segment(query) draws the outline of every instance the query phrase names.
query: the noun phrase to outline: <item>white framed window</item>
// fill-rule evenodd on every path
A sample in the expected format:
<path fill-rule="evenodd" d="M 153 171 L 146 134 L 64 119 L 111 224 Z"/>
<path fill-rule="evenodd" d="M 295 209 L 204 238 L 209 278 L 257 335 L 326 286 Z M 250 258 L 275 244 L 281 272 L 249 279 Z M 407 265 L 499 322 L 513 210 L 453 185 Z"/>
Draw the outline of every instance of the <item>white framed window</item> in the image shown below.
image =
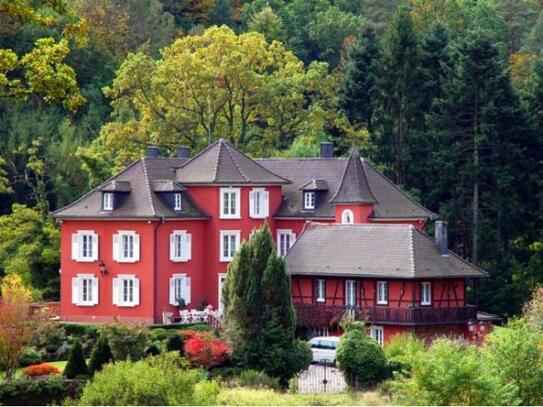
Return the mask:
<path fill-rule="evenodd" d="M 98 304 L 99 296 L 99 279 L 93 274 L 78 274 L 77 276 L 72 278 L 72 304 L 79 306 L 93 306 Z"/>
<path fill-rule="evenodd" d="M 94 231 L 86 230 L 78 230 L 76 233 L 72 234 L 72 239 L 71 256 L 72 260 L 79 262 L 92 262 L 98 260 L 98 235 Z"/>
<path fill-rule="evenodd" d="M 191 242 L 192 238 L 191 235 L 184 230 L 174 230 L 170 235 L 170 260 L 174 262 L 185 262 L 191 260 Z"/>
<path fill-rule="evenodd" d="M 221 313 L 224 309 L 223 290 L 223 288 L 227 277 L 227 273 L 219 273 L 218 276 L 218 308 Z"/>
<path fill-rule="evenodd" d="M 186 305 L 190 304 L 191 300 L 191 278 L 184 274 L 174 274 L 169 280 L 169 301 L 170 305 L 178 306 L 180 299 L 183 299 Z"/>
<path fill-rule="evenodd" d="M 432 303 L 431 286 L 431 282 L 421 282 L 421 305 L 431 305 Z"/>
<path fill-rule="evenodd" d="M 113 193 L 109 192 L 104 192 L 103 195 L 103 210 L 113 210 Z"/>
<path fill-rule="evenodd" d="M 304 192 L 304 209 L 315 209 L 315 192 Z"/>
<path fill-rule="evenodd" d="M 241 231 L 220 231 L 220 258 L 219 256 L 221 262 L 231 261 L 240 245 L 240 241 Z"/>
<path fill-rule="evenodd" d="M 177 211 L 181 211 L 182 209 L 182 194 L 180 193 L 174 193 L 174 210 Z"/>
<path fill-rule="evenodd" d="M 263 188 L 253 188 L 249 194 L 249 209 L 251 218 L 260 219 L 265 218 L 269 216 L 269 192 Z"/>
<path fill-rule="evenodd" d="M 319 302 L 325 302 L 326 300 L 326 288 L 325 279 L 317 279 L 316 282 L 316 301 Z"/>
<path fill-rule="evenodd" d="M 292 230 L 288 229 L 277 229 L 277 251 L 278 255 L 282 256 L 286 256 L 287 253 L 294 243 L 296 239 L 296 234 Z"/>
<path fill-rule="evenodd" d="M 140 239 L 139 234 L 133 231 L 119 231 L 118 233 L 113 235 L 113 260 L 119 262 L 124 262 L 128 263 L 140 261 Z"/>
<path fill-rule="evenodd" d="M 370 336 L 373 338 L 382 346 L 384 345 L 384 328 L 381 326 L 371 326 L 370 329 Z"/>
<path fill-rule="evenodd" d="M 220 188 L 220 218 L 225 219 L 240 219 L 240 188 Z"/>
<path fill-rule="evenodd" d="M 353 307 L 356 306 L 356 284 L 355 280 L 346 280 L 345 283 L 345 305 L 349 307 Z"/>
<path fill-rule="evenodd" d="M 354 215 L 351 209 L 346 209 L 344 210 L 343 210 L 341 218 L 342 222 L 342 224 L 353 224 L 354 222 Z"/>
<path fill-rule="evenodd" d="M 380 305 L 387 305 L 388 303 L 388 282 L 386 281 L 377 281 L 377 304 Z"/>
<path fill-rule="evenodd" d="M 115 278 L 113 278 L 113 293 L 112 297 L 114 305 L 121 307 L 133 307 L 139 305 L 140 301 L 140 283 L 138 278 L 134 275 L 119 275 Z"/>

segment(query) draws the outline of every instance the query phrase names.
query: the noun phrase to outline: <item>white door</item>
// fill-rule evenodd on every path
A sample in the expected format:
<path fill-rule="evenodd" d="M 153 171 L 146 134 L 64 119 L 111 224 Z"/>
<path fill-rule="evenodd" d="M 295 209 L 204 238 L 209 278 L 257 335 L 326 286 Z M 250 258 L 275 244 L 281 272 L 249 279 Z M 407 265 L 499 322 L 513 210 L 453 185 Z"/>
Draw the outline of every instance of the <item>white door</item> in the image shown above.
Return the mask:
<path fill-rule="evenodd" d="M 221 313 L 224 309 L 223 298 L 222 291 L 223 293 L 223 286 L 226 280 L 226 273 L 219 273 L 218 278 L 218 308 Z"/>

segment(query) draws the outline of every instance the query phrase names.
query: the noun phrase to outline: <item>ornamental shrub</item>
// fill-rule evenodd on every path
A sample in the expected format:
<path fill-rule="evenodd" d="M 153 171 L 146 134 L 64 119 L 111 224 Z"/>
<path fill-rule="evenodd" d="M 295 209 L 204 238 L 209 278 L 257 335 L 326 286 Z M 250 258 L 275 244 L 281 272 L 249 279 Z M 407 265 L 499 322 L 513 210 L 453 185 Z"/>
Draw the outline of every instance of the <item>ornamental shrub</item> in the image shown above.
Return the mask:
<path fill-rule="evenodd" d="M 75 341 L 70 352 L 69 360 L 64 370 L 64 376 L 70 379 L 78 378 L 84 376 L 90 376 L 91 372 L 87 366 L 83 352 L 82 346 L 79 341 Z"/>
<path fill-rule="evenodd" d="M 155 343 L 151 343 L 145 350 L 145 356 L 155 356 L 160 354 L 161 352 L 159 345 Z"/>
<path fill-rule="evenodd" d="M 337 358 L 338 366 L 344 375 L 345 379 L 349 386 L 356 388 L 366 388 L 378 383 L 386 377 L 387 373 L 387 362 L 382 348 L 376 341 L 368 336 L 365 331 L 365 327 L 363 322 L 352 322 L 346 327 L 347 331 L 340 339 L 337 350 Z"/>
<path fill-rule="evenodd" d="M 200 372 L 196 370 L 186 370 L 186 364 L 177 352 L 170 352 L 140 360 L 136 362 L 124 361 L 105 365 L 102 371 L 95 374 L 93 381 L 87 383 L 79 401 L 80 405 L 213 405 L 220 388 L 217 383 L 203 380 Z"/>
<path fill-rule="evenodd" d="M 31 347 L 26 348 L 23 352 L 19 360 L 19 365 L 22 367 L 39 364 L 42 360 L 42 358 L 41 354 L 35 347 L 31 346 Z"/>
<path fill-rule="evenodd" d="M 207 369 L 224 363 L 231 353 L 231 348 L 219 339 L 210 339 L 203 335 L 198 335 L 188 340 L 185 344 L 185 354 L 190 363 L 195 367 L 199 367 Z"/>
<path fill-rule="evenodd" d="M 39 380 L 31 378 L 21 378 L 10 381 L 6 381 L 0 382 L 0 405 L 60 405 L 65 398 L 70 397 L 78 397 L 82 387 L 79 382 L 68 380 L 61 376 L 57 375 L 51 375 L 47 377 Z"/>
<path fill-rule="evenodd" d="M 52 365 L 48 363 L 39 363 L 41 364 L 31 365 L 25 368 L 22 374 L 27 377 L 35 377 L 53 375 L 58 375 L 62 373 L 57 367 Z"/>
<path fill-rule="evenodd" d="M 113 361 L 113 355 L 110 348 L 107 337 L 105 335 L 101 335 L 94 348 L 89 362 L 89 369 L 93 375 L 96 372 L 101 370 L 104 365 Z"/>
<path fill-rule="evenodd" d="M 405 376 L 410 375 L 411 370 L 415 361 L 425 349 L 424 341 L 411 333 L 401 333 L 393 336 L 384 346 L 384 352 L 389 365 L 389 369 Z"/>
<path fill-rule="evenodd" d="M 129 357 L 133 362 L 144 357 L 144 351 L 150 340 L 150 335 L 149 330 L 145 325 L 139 324 L 129 324 L 113 323 L 102 327 L 102 334 L 106 336 L 115 361 L 127 360 Z"/>
<path fill-rule="evenodd" d="M 170 335 L 166 343 L 166 347 L 167 351 L 175 351 L 179 352 L 180 356 L 184 356 L 184 342 L 183 338 L 180 334 L 176 333 L 175 333 L 171 335 Z"/>

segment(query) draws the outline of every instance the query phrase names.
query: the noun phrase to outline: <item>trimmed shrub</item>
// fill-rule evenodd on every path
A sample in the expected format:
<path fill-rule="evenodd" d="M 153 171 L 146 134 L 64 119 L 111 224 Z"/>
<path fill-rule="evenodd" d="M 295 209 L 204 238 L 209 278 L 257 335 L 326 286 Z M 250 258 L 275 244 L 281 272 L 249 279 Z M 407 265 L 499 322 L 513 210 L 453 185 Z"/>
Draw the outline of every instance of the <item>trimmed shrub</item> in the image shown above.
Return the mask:
<path fill-rule="evenodd" d="M 81 377 L 90 376 L 91 374 L 85 360 L 81 343 L 76 340 L 70 352 L 70 356 L 67 364 L 64 371 L 64 376 L 70 379 L 73 379 Z"/>
<path fill-rule="evenodd" d="M 184 355 L 184 342 L 183 338 L 180 334 L 176 333 L 170 335 L 166 343 L 166 347 L 167 351 L 178 351 L 181 357 L 182 356 Z"/>
<path fill-rule="evenodd" d="M 187 370 L 183 368 L 186 364 L 177 352 L 171 352 L 134 362 L 127 361 L 106 365 L 101 372 L 97 372 L 92 382 L 87 383 L 79 400 L 80 405 L 192 405 L 196 404 L 209 405 L 215 404 L 215 400 L 220 388 L 217 383 L 201 380 L 201 372 L 194 370 Z"/>
<path fill-rule="evenodd" d="M 151 343 L 145 350 L 145 356 L 155 356 L 160 354 L 161 352 L 159 345 L 155 343 Z"/>
<path fill-rule="evenodd" d="M 337 354 L 338 367 L 342 372 L 348 385 L 355 388 L 366 388 L 378 383 L 387 376 L 387 362 L 382 348 L 377 342 L 366 334 L 364 323 L 360 322 L 351 322 L 346 327 L 347 331 L 341 338 L 338 345 Z"/>
<path fill-rule="evenodd" d="M 225 361 L 229 356 L 231 352 L 231 348 L 219 339 L 210 340 L 203 335 L 201 336 L 196 336 L 188 340 L 185 344 L 185 353 L 188 359 L 193 366 L 208 369 L 214 366 L 217 366 L 225 362 Z"/>
<path fill-rule="evenodd" d="M 135 361 L 144 357 L 144 351 L 150 340 L 149 330 L 145 325 L 139 324 L 130 324 L 112 323 L 102 327 L 102 334 L 106 336 L 115 361 L 120 361 L 129 359 Z"/>
<path fill-rule="evenodd" d="M 169 331 L 163 328 L 160 328 L 156 329 L 151 329 L 150 332 L 151 339 L 154 341 L 166 341 L 171 334 L 171 331 Z"/>
<path fill-rule="evenodd" d="M 25 349 L 22 354 L 19 360 L 19 363 L 21 367 L 22 367 L 39 364 L 42 360 L 42 358 L 41 354 L 36 348 L 32 346 Z"/>
<path fill-rule="evenodd" d="M 93 350 L 89 363 L 89 369 L 92 374 L 96 372 L 101 370 L 104 365 L 113 361 L 113 356 L 106 336 L 102 335 L 97 342 Z"/>
<path fill-rule="evenodd" d="M 31 365 L 25 368 L 22 374 L 27 377 L 36 377 L 52 375 L 58 375 L 62 373 L 57 367 L 52 365 L 48 363 L 39 363 L 41 364 Z"/>
<path fill-rule="evenodd" d="M 39 380 L 28 378 L 22 378 L 11 381 L 6 381 L 0 382 L 0 405 L 59 405 L 62 401 L 68 397 L 77 398 L 81 391 L 82 387 L 79 382 L 68 380 L 58 375 L 53 375 Z"/>

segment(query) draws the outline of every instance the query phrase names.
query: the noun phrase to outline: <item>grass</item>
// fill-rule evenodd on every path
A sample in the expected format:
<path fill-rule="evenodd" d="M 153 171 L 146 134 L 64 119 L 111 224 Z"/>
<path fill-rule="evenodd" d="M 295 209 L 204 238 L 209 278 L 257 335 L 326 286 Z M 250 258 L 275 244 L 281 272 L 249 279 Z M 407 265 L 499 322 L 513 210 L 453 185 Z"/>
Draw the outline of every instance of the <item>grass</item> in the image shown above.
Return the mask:
<path fill-rule="evenodd" d="M 64 361 L 45 362 L 56 367 L 62 372 L 63 372 L 65 367 L 67 363 L 67 360 L 62 360 Z M 18 368 L 15 373 L 15 378 L 17 378 L 21 376 L 24 370 L 24 368 Z M 1 372 L 0 374 L 1 376 Z"/>
<path fill-rule="evenodd" d="M 266 389 L 252 389 L 237 387 L 228 389 L 222 388 L 217 398 L 216 405 L 222 405 L 245 406 L 265 406 L 269 405 L 280 406 L 293 406 L 297 405 L 314 406 L 332 406 L 336 405 L 351 406 L 366 406 L 371 405 L 376 406 L 392 404 L 390 400 L 376 392 L 349 392 L 334 394 L 315 393 L 303 394 L 299 394 L 281 393 Z"/>

